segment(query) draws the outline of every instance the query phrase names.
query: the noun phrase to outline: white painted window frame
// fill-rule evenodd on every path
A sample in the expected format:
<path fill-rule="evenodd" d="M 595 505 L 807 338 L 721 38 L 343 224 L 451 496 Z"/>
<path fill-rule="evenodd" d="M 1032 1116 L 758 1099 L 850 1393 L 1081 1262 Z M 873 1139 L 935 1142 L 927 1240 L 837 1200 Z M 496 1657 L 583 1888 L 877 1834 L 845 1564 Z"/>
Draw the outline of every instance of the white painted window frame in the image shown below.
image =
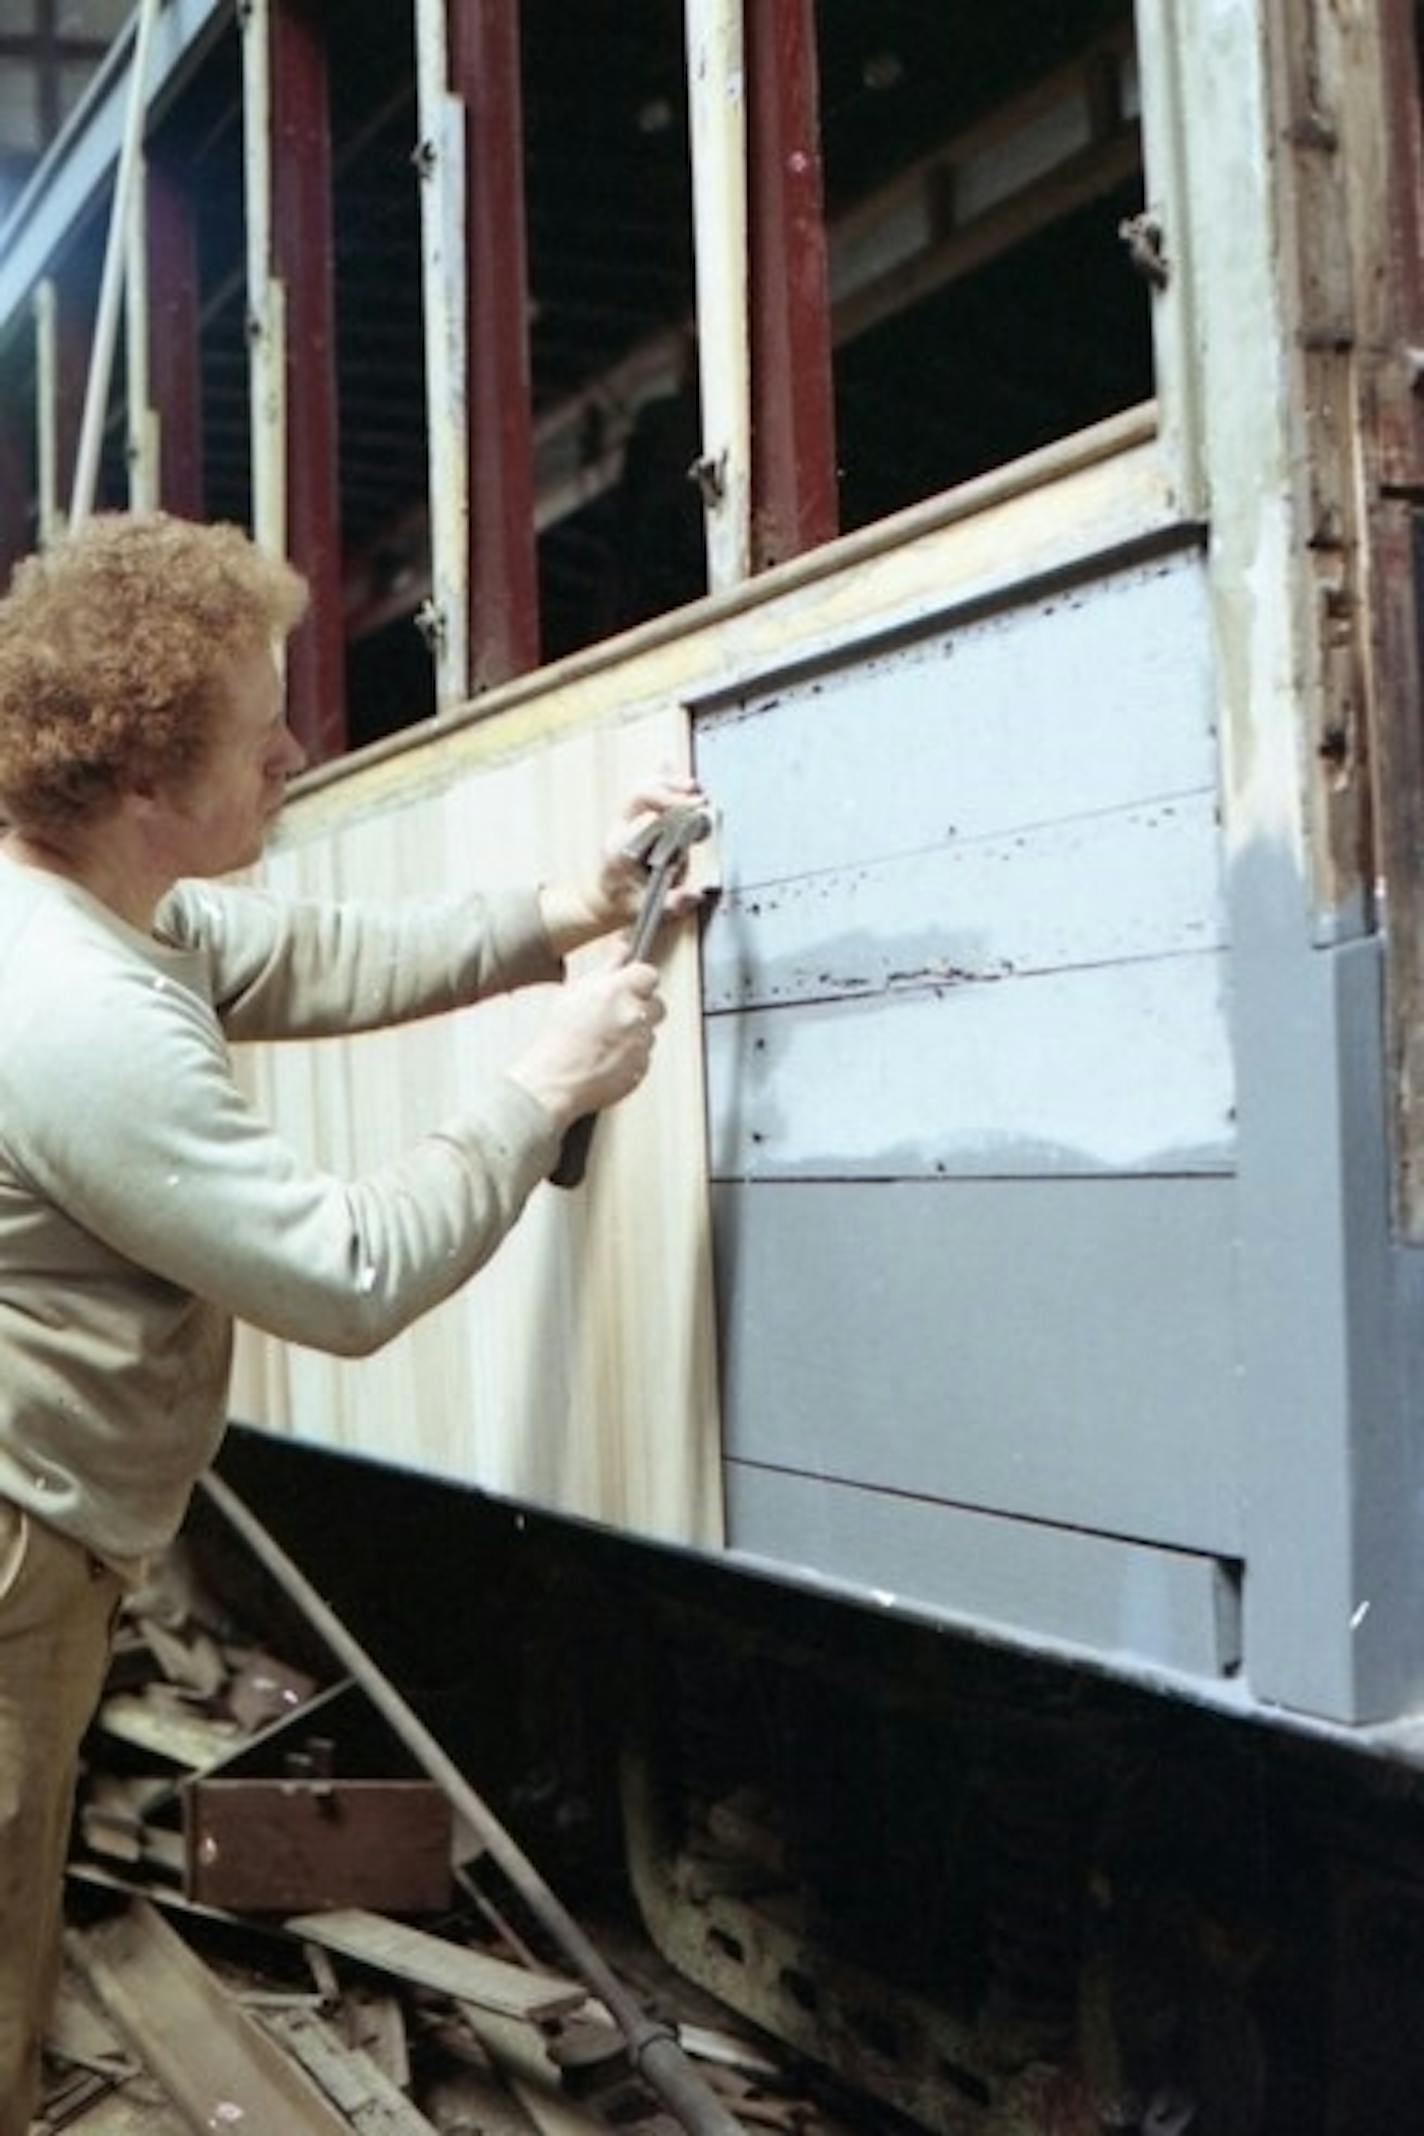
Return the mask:
<path fill-rule="evenodd" d="M 420 616 L 434 658 L 437 713 L 463 704 L 470 694 L 471 656 L 469 641 L 470 536 L 467 403 L 468 267 L 465 203 L 465 110 L 449 86 L 449 45 L 446 0 L 414 0 L 419 141 L 415 159 L 420 181 L 424 344 L 432 592 Z"/>
<path fill-rule="evenodd" d="M 686 31 L 701 408 L 701 454 L 696 468 L 704 506 L 709 592 L 721 592 L 747 578 L 751 568 L 751 410 L 747 124 L 743 0 L 686 0 Z"/>
<path fill-rule="evenodd" d="M 271 0 L 239 0 L 238 17 L 242 38 L 244 192 L 247 245 L 247 321 L 249 368 L 251 477 L 253 534 L 260 548 L 285 560 L 287 545 L 286 478 L 286 430 L 285 289 L 274 271 L 271 71 Z"/>

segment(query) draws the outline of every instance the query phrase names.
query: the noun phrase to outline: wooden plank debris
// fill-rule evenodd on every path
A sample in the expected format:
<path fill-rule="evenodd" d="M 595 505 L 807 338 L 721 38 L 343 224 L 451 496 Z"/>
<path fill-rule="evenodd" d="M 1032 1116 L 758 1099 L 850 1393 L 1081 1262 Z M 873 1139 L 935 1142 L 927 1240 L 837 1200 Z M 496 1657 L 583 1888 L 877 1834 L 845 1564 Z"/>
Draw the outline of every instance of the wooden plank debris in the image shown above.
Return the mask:
<path fill-rule="evenodd" d="M 310 2012 L 271 2010 L 263 2013 L 259 2022 L 296 2060 L 361 2136 L 438 2136 L 433 2125 L 363 2051 L 349 2047 L 329 2022 Z"/>
<path fill-rule="evenodd" d="M 197 2129 L 242 2127 L 293 2136 L 349 2136 L 348 2126 L 150 1905 L 140 1901 L 117 1918 L 66 1938 L 66 1948 L 129 2044 Z"/>
<path fill-rule="evenodd" d="M 295 1916 L 286 1923 L 287 1929 L 309 1941 L 383 1971 L 493 2013 L 532 2020 L 566 2015 L 586 2003 L 587 1991 L 580 1985 L 557 1977 L 531 1972 L 473 1949 L 358 1909 Z"/>
<path fill-rule="evenodd" d="M 425 2094 L 427 2108 L 439 2128 L 451 2131 L 478 2131 L 478 2136 L 537 2136 L 536 2126 L 486 2061 L 485 2066 L 454 2067 L 433 2080 Z"/>
<path fill-rule="evenodd" d="M 698 2060 L 734 2070 L 751 2076 L 772 2077 L 778 2075 L 777 2066 L 764 2051 L 749 2041 L 716 2028 L 690 2023 L 678 2023 L 675 2027 L 679 2043 L 688 2054 Z"/>
<path fill-rule="evenodd" d="M 207 1634 L 196 1630 L 185 1636 L 168 1628 L 153 1618 L 142 1620 L 143 1640 L 163 1673 L 172 1684 L 186 1688 L 205 1700 L 214 1698 L 226 1682 L 227 1668 L 217 1643 Z"/>
<path fill-rule="evenodd" d="M 133 2077 L 64 2123 L 65 2136 L 191 2136 L 190 2124 L 176 2113 L 157 2085 L 145 2077 Z M 38 2125 L 41 2132 L 60 2125 L 48 2117 Z"/>
<path fill-rule="evenodd" d="M 341 2022 L 348 2045 L 366 2052 L 387 2077 L 403 2091 L 410 2090 L 411 2074 L 406 2026 L 400 2002 L 394 1994 L 354 1985 L 342 1997 Z"/>
<path fill-rule="evenodd" d="M 466 2003 L 461 2005 L 461 2017 L 541 2136 L 592 2136 L 592 2131 L 607 2129 L 607 2122 L 571 2100 L 562 2088 L 562 2077 L 543 2036 L 533 2024 Z"/>
<path fill-rule="evenodd" d="M 227 1657 L 236 1671 L 225 1695 L 228 1710 L 244 1731 L 254 1734 L 290 1719 L 312 1701 L 318 1685 L 310 1675 L 264 1653 L 229 1651 Z"/>
<path fill-rule="evenodd" d="M 62 1976 L 45 2035 L 45 2052 L 51 2059 L 113 2080 L 124 2077 L 136 2068 L 116 2031 L 80 1988 L 73 1974 L 67 1968 Z"/>
<path fill-rule="evenodd" d="M 105 1699 L 99 1708 L 98 1725 L 103 1732 L 134 1747 L 159 1755 L 174 1764 L 195 1770 L 205 1768 L 232 1748 L 242 1737 L 236 1722 L 204 1716 L 150 1688 L 145 1695 L 123 1693 Z"/>

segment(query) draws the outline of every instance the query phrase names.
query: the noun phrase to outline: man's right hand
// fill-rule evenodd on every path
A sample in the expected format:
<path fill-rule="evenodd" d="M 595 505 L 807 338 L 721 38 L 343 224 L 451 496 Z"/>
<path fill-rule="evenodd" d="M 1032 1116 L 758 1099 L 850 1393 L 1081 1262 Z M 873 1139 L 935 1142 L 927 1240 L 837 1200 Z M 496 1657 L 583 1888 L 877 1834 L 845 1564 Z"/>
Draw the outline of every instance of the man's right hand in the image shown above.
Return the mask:
<path fill-rule="evenodd" d="M 658 992 L 658 970 L 649 963 L 610 966 L 573 982 L 566 989 L 545 1033 L 511 1065 L 508 1074 L 543 1105 L 561 1131 L 583 1116 L 611 1105 L 635 1089 L 648 1071 L 655 1027 L 667 1012 Z"/>

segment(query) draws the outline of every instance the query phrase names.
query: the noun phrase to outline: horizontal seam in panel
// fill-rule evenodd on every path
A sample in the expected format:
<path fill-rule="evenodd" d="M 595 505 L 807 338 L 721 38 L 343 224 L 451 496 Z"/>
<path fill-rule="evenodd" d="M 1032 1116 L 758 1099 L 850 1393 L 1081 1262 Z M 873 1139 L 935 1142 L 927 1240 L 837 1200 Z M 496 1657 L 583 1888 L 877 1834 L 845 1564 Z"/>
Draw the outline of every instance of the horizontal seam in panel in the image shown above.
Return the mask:
<path fill-rule="evenodd" d="M 1237 1565 L 1244 1564 L 1244 1556 L 1238 1551 L 1203 1544 L 1198 1546 L 1169 1542 L 1115 1530 L 1049 1519 L 1045 1516 L 936 1497 L 928 1493 L 750 1459 L 742 1455 L 723 1454 L 724 1467 L 791 1478 L 882 1499 L 928 1507 L 995 1522 L 1002 1522 L 1071 1537 L 1076 1536 L 1195 1560 L 1202 1559 Z"/>
<path fill-rule="evenodd" d="M 734 895 L 739 898 L 798 882 L 812 883 L 834 874 L 864 872 L 935 854 L 967 850 L 1049 830 L 1068 829 L 1114 817 L 1121 817 L 1192 801 L 1218 802 L 1217 788 L 1210 784 L 1109 804 L 1063 816 L 1017 823 L 966 835 L 953 833 L 933 842 L 859 858 L 846 859 L 827 866 L 808 869 L 795 874 L 738 883 Z"/>
<path fill-rule="evenodd" d="M 916 976 L 901 981 L 894 978 L 858 991 L 800 995 L 789 1001 L 754 999 L 722 1007 L 703 1005 L 706 1020 L 741 1015 L 782 1014 L 799 1009 L 845 1005 L 858 1002 L 915 999 L 974 989 L 1074 974 L 1107 971 L 1147 965 L 1166 965 L 1205 958 L 1227 960 L 1232 946 L 1228 937 L 1215 943 L 1192 949 L 1132 952 L 1122 956 L 1040 966 L 1014 966 L 1010 971 L 975 974 L 948 973 L 938 976 Z"/>

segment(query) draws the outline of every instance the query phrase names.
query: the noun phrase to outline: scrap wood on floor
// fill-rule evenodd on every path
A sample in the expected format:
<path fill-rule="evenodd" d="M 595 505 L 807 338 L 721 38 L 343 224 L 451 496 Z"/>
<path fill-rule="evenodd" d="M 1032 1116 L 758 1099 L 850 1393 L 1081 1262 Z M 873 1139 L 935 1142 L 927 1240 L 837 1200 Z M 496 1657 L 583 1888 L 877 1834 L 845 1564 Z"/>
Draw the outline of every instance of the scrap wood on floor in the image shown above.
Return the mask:
<path fill-rule="evenodd" d="M 453 2136 L 592 2136 L 613 2126 L 658 2136 L 677 2127 L 630 2068 L 623 2037 L 597 1999 L 538 1956 L 539 1929 L 507 1921 L 438 1789 L 411 1778 L 401 1747 L 352 1681 L 269 1654 L 211 1600 L 180 1555 L 127 1609 L 109 1687 L 88 1742 L 71 1861 L 65 1985 L 46 2047 L 48 2083 L 36 2136 L 106 2136 L 231 2128 L 255 2136 Z M 683 2023 L 664 1982 L 657 2007 L 739 2119 L 792 2131 L 831 2124 L 787 2091 L 760 2043 L 719 2025 Z"/>

